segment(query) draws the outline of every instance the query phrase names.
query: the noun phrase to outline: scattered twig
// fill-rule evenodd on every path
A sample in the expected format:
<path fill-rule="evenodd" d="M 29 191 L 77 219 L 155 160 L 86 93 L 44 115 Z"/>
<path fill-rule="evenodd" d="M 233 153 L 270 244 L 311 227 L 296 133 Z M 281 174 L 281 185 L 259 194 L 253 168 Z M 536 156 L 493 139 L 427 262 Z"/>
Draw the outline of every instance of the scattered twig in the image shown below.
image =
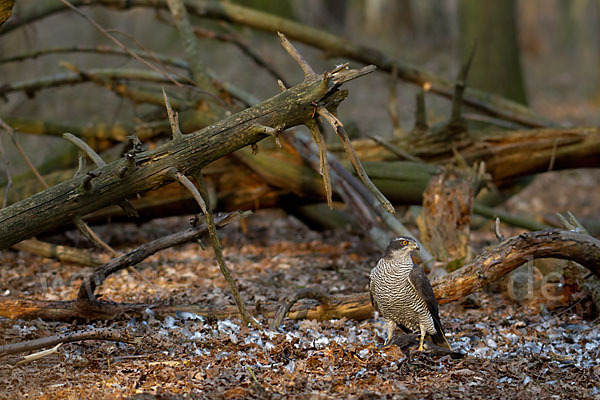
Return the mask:
<path fill-rule="evenodd" d="M 201 189 L 202 194 L 186 176 L 176 171 L 172 171 L 171 177 L 187 189 L 193 196 L 196 201 L 199 205 L 206 219 L 207 225 L 216 258 L 220 269 L 229 286 L 244 322 L 259 327 L 258 323 L 253 317 L 249 315 L 238 291 L 236 283 L 229 270 L 223 257 L 221 246 L 218 237 L 215 224 L 210 206 L 208 193 L 204 179 L 200 172 L 194 174 L 194 178 Z"/>
<path fill-rule="evenodd" d="M 287 90 L 287 88 L 285 84 L 281 80 L 277 80 L 278 85 L 281 91 L 283 92 Z"/>
<path fill-rule="evenodd" d="M 106 162 L 88 145 L 82 140 L 70 133 L 64 133 L 63 138 L 74 144 L 77 147 L 85 154 L 95 163 L 97 167 L 102 167 L 106 165 Z"/>
<path fill-rule="evenodd" d="M 366 173 L 359 159 L 341 122 L 331 113 L 330 111 L 320 105 L 317 110 L 318 114 L 324 118 L 332 127 L 339 137 L 344 146 L 346 152 L 359 178 L 363 183 L 374 195 L 386 210 L 390 213 L 395 213 L 395 208 L 372 182 Z"/>
<path fill-rule="evenodd" d="M 570 211 L 567 211 L 567 217 L 566 217 L 560 213 L 556 213 L 557 216 L 561 221 L 566 229 L 573 231 L 578 232 L 589 235 L 588 231 Z"/>
<path fill-rule="evenodd" d="M 1 118 L 0 120 L 0 125 L 8 134 L 10 136 L 11 140 L 15 146 L 26 163 L 39 181 L 45 189 L 50 188 L 44 179 L 38 171 L 17 141 L 12 127 L 4 122 Z"/>
<path fill-rule="evenodd" d="M 101 45 L 97 46 L 86 46 L 75 45 L 71 46 L 60 46 L 38 49 L 0 59 L 0 64 L 14 62 L 24 61 L 30 59 L 34 59 L 41 56 L 53 54 L 70 53 L 89 53 L 131 57 L 132 52 L 143 58 L 149 58 L 159 63 L 170 65 L 182 69 L 188 69 L 189 65 L 186 61 L 179 59 L 163 55 L 155 54 L 144 49 L 143 51 L 131 50 L 131 53 L 120 48 Z M 133 36 L 130 37 L 135 40 Z"/>
<path fill-rule="evenodd" d="M 281 148 L 281 143 L 279 137 L 280 132 L 277 129 L 262 125 L 257 124 L 253 125 L 252 130 L 254 133 L 258 133 L 262 134 L 269 135 L 273 138 L 276 145 Z"/>
<path fill-rule="evenodd" d="M 96 329 L 70 332 L 18 343 L 8 344 L 0 346 L 0 355 L 18 354 L 24 352 L 31 351 L 59 344 L 85 340 L 100 340 L 115 341 L 127 343 L 133 343 L 134 341 L 127 331 L 123 331 L 107 328 L 94 328 Z"/>
<path fill-rule="evenodd" d="M 19 365 L 37 360 L 50 355 L 58 352 L 58 350 L 62 345 L 62 343 L 60 343 L 53 347 L 53 348 L 34 353 L 23 357 L 24 358 L 19 361 L 14 365 Z"/>
<path fill-rule="evenodd" d="M 318 173 L 322 176 L 328 205 L 331 210 L 332 208 L 332 195 L 331 180 L 329 171 L 329 167 L 327 159 L 327 151 L 325 141 L 316 120 L 312 119 L 307 121 L 306 125 L 309 129 L 318 147 L 319 153 L 319 168 Z"/>
<path fill-rule="evenodd" d="M 64 133 L 62 137 L 74 144 L 77 147 L 91 159 L 95 163 L 98 168 L 104 167 L 106 163 L 93 149 L 82 140 L 70 133 Z M 137 211 L 127 199 L 118 202 L 118 204 L 128 217 L 138 217 Z M 98 236 L 93 233 L 90 228 L 85 225 L 87 227 L 86 232 L 88 231 L 92 232 L 89 237 L 93 241 L 91 242 L 97 241 L 100 246 L 108 250 L 111 254 L 116 255 L 117 253 L 109 246 L 101 240 Z M 79 166 L 77 171 L 74 176 L 79 176 L 83 171 L 85 164 L 83 159 L 79 157 Z M 92 172 L 87 172 L 90 179 L 94 176 L 89 174 Z M 88 237 L 86 233 L 82 232 L 84 236 Z M 84 182 L 90 182 L 86 180 Z"/>
<path fill-rule="evenodd" d="M 179 87 L 183 86 L 176 80 L 169 76 L 169 74 L 152 64 L 148 62 L 134 52 L 133 52 L 126 46 L 112 35 L 109 33 L 101 26 L 91 18 L 82 12 L 67 0 L 59 0 L 69 8 L 82 17 L 108 38 L 120 48 L 124 50 L 134 58 L 140 62 L 163 76 L 169 80 L 174 84 Z"/>
<path fill-rule="evenodd" d="M 2 208 L 6 207 L 9 193 L 12 185 L 12 175 L 10 171 L 10 164 L 8 159 L 4 151 L 4 147 L 0 136 L 0 155 L 2 159 L 4 167 L 4 171 L 7 177 L 7 182 L 4 188 L 4 193 L 2 205 Z"/>
<path fill-rule="evenodd" d="M 411 154 L 396 146 L 382 138 L 376 135 L 368 135 L 368 137 L 402 159 L 404 159 L 415 162 L 424 162 L 420 158 Z"/>
<path fill-rule="evenodd" d="M 107 261 L 105 257 L 97 255 L 86 250 L 67 246 L 53 244 L 37 240 L 38 239 L 28 239 L 11 246 L 16 249 L 44 257 L 57 259 L 63 262 L 75 263 L 80 265 L 97 267 Z"/>
<path fill-rule="evenodd" d="M 180 173 L 176 173 L 175 177 L 179 183 L 186 187 L 192 194 L 202 209 L 205 216 L 213 248 L 220 270 L 228 284 L 233 295 L 235 301 L 240 311 L 241 318 L 244 323 L 249 323 L 253 326 L 260 328 L 259 322 L 249 314 L 241 297 L 234 279 L 231 275 L 223 256 L 220 242 L 219 240 L 213 215 L 210 205 L 210 199 L 205 181 L 201 171 L 198 170 L 193 176 L 201 191 L 200 193 L 187 177 Z"/>
<path fill-rule="evenodd" d="M 259 54 L 251 48 L 251 46 L 243 40 L 232 30 L 228 33 L 212 31 L 197 26 L 193 26 L 195 36 L 213 39 L 225 42 L 229 42 L 233 44 L 253 61 L 257 65 L 263 68 L 274 78 L 279 81 L 283 82 L 285 86 L 288 86 L 283 76 Z"/>
<path fill-rule="evenodd" d="M 69 72 L 46 76 L 42 76 L 34 79 L 11 83 L 4 84 L 0 89 L 0 95 L 21 91 L 31 95 L 38 91 L 49 88 L 86 82 L 104 79 L 104 81 L 117 79 L 124 80 L 137 80 L 164 84 L 165 83 L 170 83 L 172 79 L 167 79 L 161 74 L 156 73 L 152 71 L 146 71 L 138 69 L 120 68 L 97 68 L 99 69 L 77 70 L 80 72 Z M 68 63 L 61 63 L 65 67 L 73 65 Z M 171 77 L 173 80 L 177 77 Z M 162 99 L 159 103 L 162 104 Z"/>
<path fill-rule="evenodd" d="M 112 33 L 117 33 L 122 35 L 126 37 L 133 42 L 141 49 L 141 58 L 147 58 L 152 60 L 161 66 L 167 72 L 176 76 L 183 81 L 186 81 L 193 85 L 195 83 L 189 78 L 176 72 L 171 71 L 165 64 L 162 59 L 149 50 L 144 46 L 132 35 L 126 32 L 116 29 L 108 29 L 105 31 Z M 186 63 L 186 69 L 189 69 L 189 67 Z M 132 53 L 138 53 L 135 51 L 131 50 Z M 126 52 L 127 55 L 131 54 Z M 177 60 L 180 62 L 182 60 Z"/>
<path fill-rule="evenodd" d="M 78 167 L 76 171 L 73 176 L 74 177 L 78 177 L 83 175 L 86 166 L 86 162 L 81 152 L 79 152 L 78 155 Z"/>
<path fill-rule="evenodd" d="M 517 216 L 506 213 L 474 201 L 473 208 L 474 213 L 485 217 L 491 219 L 499 218 L 503 222 L 513 226 L 519 227 L 533 231 L 538 231 L 550 228 L 550 226 L 536 221 L 529 217 L 523 216 Z"/>
<path fill-rule="evenodd" d="M 70 121 L 65 123 L 58 123 L 48 120 L 29 118 L 22 118 L 10 116 L 6 116 L 4 119 L 6 123 L 12 126 L 15 130 L 32 134 L 41 134 L 62 137 L 64 132 L 70 132 L 76 136 L 82 138 L 94 138 L 116 142 L 120 142 L 124 140 L 129 132 L 134 130 L 140 125 L 123 125 L 118 122 L 109 126 L 102 123 L 89 124 L 75 123 Z"/>
<path fill-rule="evenodd" d="M 173 137 L 174 140 L 180 140 L 183 136 L 179 125 L 178 114 L 174 112 L 172 108 L 168 97 L 163 86 L 162 91 L 167 112 L 170 124 Z"/>
<path fill-rule="evenodd" d="M 72 219 L 76 227 L 83 236 L 96 247 L 100 249 L 104 249 L 110 253 L 114 257 L 119 254 L 110 246 L 101 239 L 83 220 L 80 216 L 76 216 Z"/>

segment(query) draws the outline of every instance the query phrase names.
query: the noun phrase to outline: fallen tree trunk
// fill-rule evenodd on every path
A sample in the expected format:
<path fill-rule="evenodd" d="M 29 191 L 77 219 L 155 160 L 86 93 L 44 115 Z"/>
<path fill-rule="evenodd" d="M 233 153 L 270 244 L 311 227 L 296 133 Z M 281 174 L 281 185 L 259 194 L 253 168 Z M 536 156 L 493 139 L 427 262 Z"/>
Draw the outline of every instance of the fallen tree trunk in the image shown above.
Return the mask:
<path fill-rule="evenodd" d="M 495 184 L 501 187 L 503 183 L 524 175 L 552 170 L 585 167 L 600 167 L 600 128 L 577 128 L 487 132 L 474 132 L 459 142 L 453 143 L 416 140 L 412 143 L 397 141 L 393 143 L 434 164 L 451 162 L 453 145 L 467 162 L 483 161 Z M 277 206 L 280 195 L 290 192 L 305 198 L 324 199 L 324 191 L 321 179 L 310 167 L 304 166 L 301 157 L 295 152 L 284 149 L 261 148 L 259 154 L 251 156 L 254 172 L 234 157 L 224 157 L 203 168 L 203 172 L 214 185 L 218 196 L 220 211 Z M 393 161 L 397 156 L 371 140 L 353 140 L 354 146 L 368 174 L 379 189 L 395 204 L 421 204 L 422 193 L 432 175 L 438 171 L 435 165 Z M 156 191 L 152 191 L 131 200 L 143 219 L 159 216 L 187 213 L 193 202 L 190 195 L 178 185 L 168 185 Z M 25 182 L 16 182 L 8 200 L 30 196 L 44 189 L 36 179 Z M 93 221 L 122 215 L 122 211 L 115 206 L 96 211 L 86 219 Z M 43 176 L 52 185 L 65 180 L 72 172 L 61 171 Z M 333 145 L 328 147 L 335 155 L 339 149 Z M 249 158 L 245 151 L 237 157 Z"/>
<path fill-rule="evenodd" d="M 5 208 L 0 211 L 0 250 L 13 244 L 43 232 L 62 226 L 77 216 L 81 216 L 149 190 L 158 188 L 171 182 L 170 172 L 174 169 L 184 174 L 192 173 L 219 158 L 243 147 L 257 142 L 267 136 L 261 128 L 268 127 L 278 132 L 305 122 L 313 117 L 314 103 L 335 109 L 348 93 L 339 87 L 345 82 L 373 71 L 370 66 L 360 70 L 337 71 L 334 75 L 314 76 L 264 102 L 233 115 L 204 129 L 175 139 L 153 150 L 135 154 L 131 152 L 123 158 L 82 176 L 78 176 Z"/>
<path fill-rule="evenodd" d="M 487 171 L 498 186 L 505 181 L 530 174 L 570 168 L 600 167 L 600 128 L 578 128 L 558 129 L 546 129 L 499 131 L 466 131 L 462 137 L 453 141 L 436 137 L 434 133 L 423 137 L 413 137 L 409 139 L 397 139 L 391 143 L 429 163 L 442 164 L 454 159 L 453 148 L 468 162 L 485 161 Z M 362 161 L 381 161 L 396 160 L 397 156 L 371 139 L 360 139 L 352 142 Z M 341 145 L 330 146 L 329 151 L 334 153 L 341 151 Z"/>
<path fill-rule="evenodd" d="M 440 304 L 457 301 L 504 276 L 521 265 L 536 258 L 555 258 L 572 260 L 587 268 L 596 276 L 600 276 L 600 240 L 580 233 L 552 229 L 522 234 L 505 240 L 493 249 L 483 253 L 465 267 L 432 282 L 435 295 Z M 289 319 L 312 319 L 323 320 L 345 318 L 361 320 L 372 317 L 372 308 L 367 291 L 351 295 L 327 296 L 325 304 L 317 304 L 313 301 L 298 302 L 287 315 Z M 51 302 L 47 301 L 0 298 L 0 316 L 13 319 L 26 319 L 69 320 L 86 317 L 75 301 Z M 226 318 L 240 315 L 236 306 L 218 308 L 194 305 L 110 304 L 114 315 L 133 314 L 142 314 L 150 307 L 156 315 L 169 315 L 184 311 L 215 318 Z M 247 308 L 250 313 L 267 317 L 273 317 L 279 308 L 279 303 L 266 303 Z M 108 314 L 103 318 L 111 318 Z"/>

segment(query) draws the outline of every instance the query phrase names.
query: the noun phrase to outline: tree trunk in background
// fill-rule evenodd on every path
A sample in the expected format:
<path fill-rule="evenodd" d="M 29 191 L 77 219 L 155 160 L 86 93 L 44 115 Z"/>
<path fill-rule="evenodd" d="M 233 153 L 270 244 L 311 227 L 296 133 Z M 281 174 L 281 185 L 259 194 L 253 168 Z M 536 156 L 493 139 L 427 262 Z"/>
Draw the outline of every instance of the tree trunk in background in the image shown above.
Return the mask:
<path fill-rule="evenodd" d="M 365 31 L 369 34 L 380 36 L 385 36 L 398 39 L 400 37 L 413 36 L 415 32 L 413 5 L 411 0 L 369 0 L 362 3 L 363 22 Z"/>
<path fill-rule="evenodd" d="M 305 24 L 326 30 L 340 35 L 344 34 L 346 22 L 346 12 L 349 5 L 346 0 L 329 0 L 325 1 L 319 0 L 298 0 L 290 2 L 294 11 L 295 18 Z"/>
<path fill-rule="evenodd" d="M 460 44 L 462 60 L 467 60 L 475 42 L 477 42 L 476 52 L 467 81 L 469 86 L 493 92 L 524 104 L 527 102 L 521 68 L 517 31 L 515 0 L 494 1 L 461 0 L 459 6 Z"/>

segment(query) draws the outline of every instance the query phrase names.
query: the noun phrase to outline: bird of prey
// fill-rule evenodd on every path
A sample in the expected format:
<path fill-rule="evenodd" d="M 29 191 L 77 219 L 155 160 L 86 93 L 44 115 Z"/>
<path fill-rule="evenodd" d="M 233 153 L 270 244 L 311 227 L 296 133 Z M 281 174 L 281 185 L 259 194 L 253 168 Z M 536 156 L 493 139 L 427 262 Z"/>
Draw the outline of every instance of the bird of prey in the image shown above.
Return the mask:
<path fill-rule="evenodd" d="M 440 319 L 438 306 L 430 282 L 421 267 L 413 262 L 410 254 L 415 250 L 419 250 L 419 245 L 415 240 L 409 237 L 399 237 L 392 240 L 386 249 L 385 254 L 371 271 L 369 284 L 371 301 L 373 306 L 385 320 L 387 325 L 387 337 L 383 346 L 388 345 L 397 326 L 401 327 L 406 332 L 420 333 L 419 351 L 423 351 L 423 340 L 428 333 L 436 345 L 452 350 L 445 336 L 442 324 Z"/>

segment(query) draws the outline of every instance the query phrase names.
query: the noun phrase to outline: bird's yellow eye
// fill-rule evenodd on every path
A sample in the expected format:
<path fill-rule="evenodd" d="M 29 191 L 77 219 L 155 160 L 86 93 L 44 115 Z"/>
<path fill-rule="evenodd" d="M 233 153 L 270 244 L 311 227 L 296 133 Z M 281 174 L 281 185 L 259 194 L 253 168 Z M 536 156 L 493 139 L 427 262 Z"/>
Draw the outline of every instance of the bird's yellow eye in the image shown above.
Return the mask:
<path fill-rule="evenodd" d="M 408 241 L 407 240 L 403 240 L 402 243 L 402 245 L 406 246 L 407 244 L 408 246 Z"/>

